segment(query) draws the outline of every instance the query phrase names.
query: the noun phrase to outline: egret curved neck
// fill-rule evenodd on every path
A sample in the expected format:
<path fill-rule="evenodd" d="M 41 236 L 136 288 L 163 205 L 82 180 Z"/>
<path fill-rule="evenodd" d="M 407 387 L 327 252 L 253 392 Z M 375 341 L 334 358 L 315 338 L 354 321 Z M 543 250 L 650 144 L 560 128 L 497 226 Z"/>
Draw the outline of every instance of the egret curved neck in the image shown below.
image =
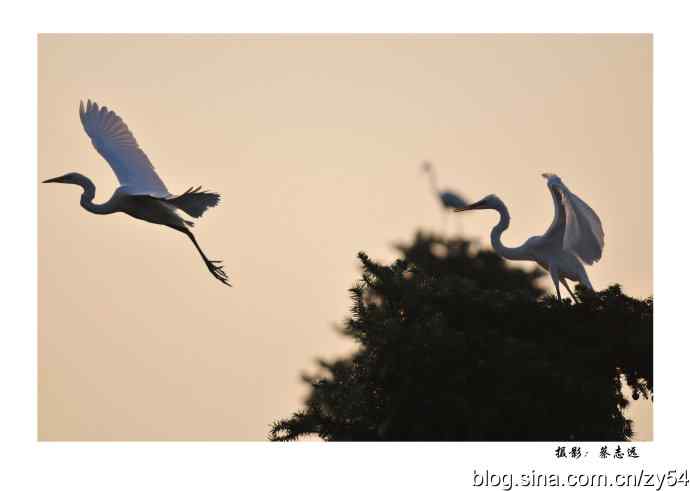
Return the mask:
<path fill-rule="evenodd" d="M 506 247 L 501 241 L 502 233 L 510 226 L 510 216 L 506 206 L 502 203 L 494 209 L 500 214 L 500 220 L 498 224 L 494 226 L 491 232 L 491 242 L 493 247 L 497 254 L 506 259 L 513 260 L 530 260 L 530 258 L 525 252 L 522 247 Z"/>
<path fill-rule="evenodd" d="M 430 183 L 432 190 L 432 192 L 437 193 L 438 193 L 438 188 L 436 180 L 436 175 L 434 170 L 432 166 L 431 168 L 429 168 L 427 172 L 428 172 Z"/>
<path fill-rule="evenodd" d="M 95 197 L 95 186 L 92 181 L 84 176 L 80 176 L 78 182 L 75 183 L 84 189 L 80 199 L 81 206 L 88 211 L 95 214 L 110 214 L 117 211 L 111 205 L 112 199 L 105 203 L 101 204 L 96 204 L 92 202 Z"/>

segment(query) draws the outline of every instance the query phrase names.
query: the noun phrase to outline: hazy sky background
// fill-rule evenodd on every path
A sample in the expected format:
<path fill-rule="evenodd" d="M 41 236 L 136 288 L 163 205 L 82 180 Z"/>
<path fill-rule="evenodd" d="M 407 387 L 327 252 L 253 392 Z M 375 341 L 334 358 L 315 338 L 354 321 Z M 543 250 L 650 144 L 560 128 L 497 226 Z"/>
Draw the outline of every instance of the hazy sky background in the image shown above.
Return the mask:
<path fill-rule="evenodd" d="M 652 36 L 646 35 L 221 36 L 45 35 L 39 36 L 39 176 L 41 180 L 77 170 L 97 183 L 97 203 L 109 199 L 118 181 L 82 130 L 77 111 L 80 99 L 91 98 L 121 114 L 173 194 L 198 184 L 223 194 L 223 202 L 197 222 L 195 234 L 210 258 L 223 259 L 234 287 L 229 290 L 211 277 L 188 239 L 175 231 L 136 220 L 125 215 L 95 216 L 79 207 L 80 189 L 64 185 L 39 185 L 39 438 L 46 440 L 264 440 L 271 422 L 299 409 L 307 388 L 299 380 L 300 372 L 314 369 L 313 359 L 347 353 L 353 346 L 332 328 L 349 313 L 349 289 L 358 277 L 356 253 L 362 249 L 380 261 L 396 258 L 391 243 L 410 240 L 416 228 L 440 229 L 440 207 L 419 167 L 423 158 L 435 162 L 440 186 L 454 188 L 473 199 L 495 192 L 507 203 L 513 220 L 503 242 L 513 246 L 547 229 L 554 212 L 541 172 L 553 172 L 600 214 L 607 238 L 603 259 L 587 271 L 596 289 L 620 282 L 627 294 L 642 297 L 652 294 Z M 489 231 L 499 217 L 490 211 L 451 217 L 470 235 L 488 246 Z M 651 436 L 650 404 L 634 405 L 640 439 Z"/>

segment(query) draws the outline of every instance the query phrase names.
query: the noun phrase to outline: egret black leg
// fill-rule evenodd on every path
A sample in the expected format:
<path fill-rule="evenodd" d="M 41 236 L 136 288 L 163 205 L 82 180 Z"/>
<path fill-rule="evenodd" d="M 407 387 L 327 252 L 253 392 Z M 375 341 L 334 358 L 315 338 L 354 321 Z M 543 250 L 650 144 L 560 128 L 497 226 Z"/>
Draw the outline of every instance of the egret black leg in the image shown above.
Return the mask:
<path fill-rule="evenodd" d="M 560 291 L 560 285 L 559 272 L 557 268 L 555 266 L 551 265 L 549 268 L 549 272 L 551 276 L 553 282 L 555 286 L 558 302 L 562 301 L 562 299 Z"/>
<path fill-rule="evenodd" d="M 562 284 L 563 284 L 574 301 L 576 303 L 581 303 L 573 293 L 565 279 L 561 279 Z"/>
<path fill-rule="evenodd" d="M 215 260 L 209 260 L 201 249 L 192 232 L 183 227 L 172 227 L 188 236 L 200 254 L 209 271 L 213 276 L 227 286 L 233 286 L 228 281 L 227 275 L 223 269 L 222 262 Z"/>

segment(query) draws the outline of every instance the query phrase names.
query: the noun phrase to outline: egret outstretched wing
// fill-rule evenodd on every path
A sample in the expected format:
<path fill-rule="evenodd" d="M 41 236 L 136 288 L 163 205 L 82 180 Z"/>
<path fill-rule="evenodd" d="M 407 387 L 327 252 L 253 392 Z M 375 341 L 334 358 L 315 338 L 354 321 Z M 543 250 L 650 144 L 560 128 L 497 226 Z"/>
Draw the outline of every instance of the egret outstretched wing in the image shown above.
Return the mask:
<path fill-rule="evenodd" d="M 543 174 L 547 179 L 547 184 L 554 195 L 554 203 L 556 210 L 556 215 L 551 226 L 545 235 L 553 236 L 562 233 L 562 240 L 563 248 L 572 252 L 588 265 L 601 259 L 604 243 L 604 233 L 600 219 L 591 207 L 568 189 L 558 176 L 551 174 Z"/>
<path fill-rule="evenodd" d="M 550 243 L 555 243 L 560 248 L 562 248 L 566 222 L 564 209 L 561 194 L 555 186 L 555 180 L 551 177 L 558 177 L 551 174 L 542 174 L 543 177 L 547 178 L 547 185 L 552 196 L 554 207 L 554 217 L 552 222 L 546 232 L 542 235 L 541 240 Z"/>
<path fill-rule="evenodd" d="M 165 185 L 155 171 L 153 166 L 146 155 L 141 149 L 132 133 L 124 122 L 115 112 L 88 100 L 85 109 L 83 102 L 80 102 L 80 118 L 84 128 L 96 149 L 110 165 L 117 177 L 122 187 L 128 194 L 139 195 L 148 195 L 159 198 L 167 198 L 171 196 Z"/>

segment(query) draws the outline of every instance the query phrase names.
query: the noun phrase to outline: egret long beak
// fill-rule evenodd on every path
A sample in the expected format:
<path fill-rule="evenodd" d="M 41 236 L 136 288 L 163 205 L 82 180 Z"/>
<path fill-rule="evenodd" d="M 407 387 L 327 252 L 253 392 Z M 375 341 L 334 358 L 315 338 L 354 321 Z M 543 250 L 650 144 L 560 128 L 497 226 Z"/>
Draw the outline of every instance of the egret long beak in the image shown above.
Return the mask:
<path fill-rule="evenodd" d="M 482 205 L 484 200 L 480 200 L 480 201 L 474 203 L 466 206 L 465 207 L 457 208 L 453 211 L 457 212 L 460 212 L 472 210 L 479 208 Z"/>

